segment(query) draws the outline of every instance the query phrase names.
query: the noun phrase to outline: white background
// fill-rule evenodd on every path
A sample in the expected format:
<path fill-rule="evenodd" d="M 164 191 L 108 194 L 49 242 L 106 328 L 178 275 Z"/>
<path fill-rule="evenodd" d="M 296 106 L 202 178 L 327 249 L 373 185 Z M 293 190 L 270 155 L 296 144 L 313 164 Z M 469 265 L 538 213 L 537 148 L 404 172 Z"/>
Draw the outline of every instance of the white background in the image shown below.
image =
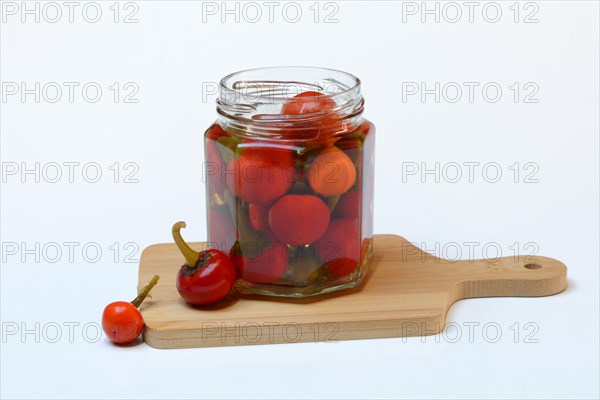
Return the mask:
<path fill-rule="evenodd" d="M 478 2 L 470 23 L 467 7 L 459 2 L 463 17 L 453 24 L 456 10 L 439 2 L 440 17 L 410 13 L 422 3 L 349 1 L 320 5 L 316 23 L 313 2 L 299 3 L 303 16 L 293 24 L 294 9 L 282 16 L 282 1 L 269 22 L 268 7 L 259 1 L 263 18 L 252 24 L 256 11 L 239 3 L 239 23 L 234 15 L 221 15 L 222 5 L 216 2 L 217 14 L 203 13 L 202 3 L 190 1 L 136 1 L 133 6 L 120 3 L 116 24 L 113 2 L 99 2 L 103 16 L 94 24 L 82 17 L 83 1 L 76 7 L 70 23 L 67 6 L 59 2 L 63 18 L 52 24 L 56 10 L 39 3 L 40 20 L 23 12 L 21 3 L 2 2 L 1 63 L 2 256 L 1 279 L 1 393 L 4 398 L 381 397 L 599 398 L 598 295 L 599 7 L 596 1 L 543 1 L 516 4 L 520 12 L 516 23 L 514 2 L 497 2 L 502 17 L 494 24 L 496 6 Z M 501 298 L 465 300 L 453 305 L 447 317 L 452 326 L 441 335 L 418 338 L 159 351 L 142 344 L 127 348 L 114 347 L 103 337 L 95 339 L 102 309 L 108 302 L 135 297 L 139 253 L 149 244 L 170 241 L 170 226 L 179 219 L 188 221 L 187 239 L 205 239 L 202 133 L 216 117 L 213 96 L 205 90 L 227 73 L 246 68 L 273 65 L 316 65 L 349 71 L 362 78 L 367 117 L 377 125 L 375 233 L 398 233 L 438 256 L 476 258 L 532 252 L 562 260 L 569 267 L 569 288 L 562 294 L 545 298 Z M 78 82 L 72 104 L 65 85 L 61 99 L 52 104 L 55 92 L 25 95 L 8 93 L 23 82 L 30 90 L 36 84 Z M 406 95 L 413 82 L 432 88 L 454 82 L 463 87 L 462 98 L 452 104 L 456 92 L 442 93 L 438 103 L 433 96 Z M 94 104 L 82 96 L 81 88 L 91 81 L 102 87 L 102 97 Z M 442 173 L 438 182 L 433 174 L 402 175 L 403 168 L 434 169 L 437 162 Z M 503 89 L 497 103 L 491 88 L 486 99 L 480 90 L 488 82 Z M 95 169 L 81 170 L 86 163 L 98 163 L 103 174 L 94 184 Z M 34 174 L 21 175 L 22 167 L 33 168 L 40 162 L 39 183 Z M 122 96 L 137 86 L 136 103 L 125 103 Z M 79 162 L 71 183 L 64 162 Z M 480 162 L 470 183 L 465 162 Z M 478 83 L 471 103 L 464 81 Z M 118 81 L 121 96 L 116 104 L 110 86 Z M 134 11 L 138 23 L 124 23 L 122 18 Z M 452 184 L 456 171 L 454 162 L 462 166 L 462 178 Z M 483 331 L 485 323 L 502 330 L 494 344 L 495 330 Z M 62 165 L 62 177 L 56 184 L 54 163 Z M 65 242 L 76 242 L 71 260 Z M 479 324 L 469 336 L 466 323 Z M 520 89 L 520 99 L 514 99 L 515 81 Z M 87 19 L 94 19 L 94 9 L 87 7 Z M 119 177 L 109 167 L 118 161 Z M 322 21 L 334 10 L 333 22 Z M 497 168 L 503 175 L 493 184 Z M 95 248 L 103 251 L 96 263 Z M 528 101 L 522 96 L 538 90 Z M 476 242 L 472 256 L 468 242 Z M 483 164 L 496 166 L 483 172 Z"/>

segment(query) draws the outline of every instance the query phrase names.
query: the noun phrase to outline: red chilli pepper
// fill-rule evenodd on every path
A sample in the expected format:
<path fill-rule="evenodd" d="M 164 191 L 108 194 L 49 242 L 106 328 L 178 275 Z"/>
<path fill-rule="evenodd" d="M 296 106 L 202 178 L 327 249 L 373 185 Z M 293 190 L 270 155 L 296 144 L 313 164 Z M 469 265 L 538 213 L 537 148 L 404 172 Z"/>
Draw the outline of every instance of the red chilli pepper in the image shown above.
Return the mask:
<path fill-rule="evenodd" d="M 191 249 L 181 236 L 180 229 L 186 227 L 185 222 L 180 221 L 175 224 L 172 229 L 173 238 L 178 247 L 185 258 L 186 262 L 180 269 L 177 275 L 176 284 L 180 296 L 187 302 L 193 305 L 206 305 L 214 303 L 224 298 L 233 288 L 236 278 L 237 273 L 234 265 L 229 256 L 217 249 L 209 249 L 201 252 L 197 252 Z"/>
<path fill-rule="evenodd" d="M 159 276 L 155 275 L 147 286 L 142 289 L 137 297 L 132 302 L 120 301 L 111 303 L 105 307 L 102 317 L 102 326 L 103 330 L 111 342 L 118 344 L 123 344 L 131 342 L 137 338 L 142 332 L 144 325 L 144 320 L 138 308 L 159 280 Z"/>

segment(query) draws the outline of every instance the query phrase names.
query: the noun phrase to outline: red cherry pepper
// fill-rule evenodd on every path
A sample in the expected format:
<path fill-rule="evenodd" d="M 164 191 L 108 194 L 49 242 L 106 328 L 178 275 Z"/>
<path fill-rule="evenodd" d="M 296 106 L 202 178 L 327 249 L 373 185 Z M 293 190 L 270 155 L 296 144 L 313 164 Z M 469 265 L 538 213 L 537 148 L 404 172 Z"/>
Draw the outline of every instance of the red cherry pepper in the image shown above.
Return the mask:
<path fill-rule="evenodd" d="M 330 216 L 329 209 L 326 203 L 318 197 L 313 195 L 285 195 L 271 206 L 268 217 L 270 228 L 277 239 L 282 242 L 288 244 L 302 245 L 312 243 L 318 239 L 325 231 L 329 223 Z"/>
<path fill-rule="evenodd" d="M 308 92 L 303 92 L 295 96 L 282 106 L 281 114 L 295 115 L 319 112 L 332 110 L 336 105 L 335 101 L 328 96 L 322 93 L 314 91 L 306 91 Z"/>
<path fill-rule="evenodd" d="M 310 137 L 328 136 L 343 129 L 342 120 L 335 110 L 336 102 L 329 96 L 319 92 L 313 91 L 306 91 L 295 96 L 282 106 L 281 114 L 288 115 L 296 115 L 321 113 L 322 117 L 314 121 L 303 121 L 303 128 L 297 133 L 301 136 Z"/>
<path fill-rule="evenodd" d="M 261 204 L 269 204 L 288 191 L 295 179 L 295 170 L 292 152 L 288 149 L 275 146 L 271 147 L 261 143 L 249 143 L 244 148 L 239 158 L 230 160 L 227 169 L 227 183 L 231 192 L 247 202 Z"/>
<path fill-rule="evenodd" d="M 144 325 L 144 320 L 138 308 L 159 280 L 159 276 L 155 275 L 147 286 L 142 289 L 137 297 L 131 302 L 119 301 L 111 303 L 105 307 L 102 317 L 102 326 L 103 330 L 111 342 L 118 344 L 123 344 L 128 343 L 136 339 L 142 332 Z"/>
<path fill-rule="evenodd" d="M 252 283 L 271 283 L 280 279 L 285 272 L 288 262 L 288 251 L 287 246 L 279 243 L 271 243 L 263 247 L 253 243 L 247 243 L 242 249 L 234 247 L 232 250 L 232 259 L 234 259 L 241 273 L 241 278 Z"/>
<path fill-rule="evenodd" d="M 351 188 L 354 184 L 356 180 L 356 169 L 354 164 L 347 154 L 334 146 L 330 146 L 322 151 L 315 159 L 307 174 L 309 183 L 312 189 L 317 193 L 326 196 L 333 196 L 342 194 Z"/>
<path fill-rule="evenodd" d="M 229 252 L 236 240 L 236 228 L 229 210 L 223 210 L 215 209 L 211 207 L 208 212 L 209 241 L 210 247 L 219 249 L 225 252 Z"/>
<path fill-rule="evenodd" d="M 213 189 L 217 194 L 221 195 L 226 186 L 223 173 L 226 165 L 219 151 L 218 145 L 219 147 L 218 138 L 226 136 L 226 132 L 217 124 L 214 124 L 206 133 L 207 139 L 205 142 L 205 170 L 206 178 Z"/>
<path fill-rule="evenodd" d="M 186 226 L 185 222 L 180 221 L 175 224 L 172 229 L 173 238 L 186 260 L 186 262 L 179 271 L 176 280 L 176 286 L 181 297 L 187 302 L 194 305 L 206 305 L 214 303 L 220 300 L 229 294 L 233 287 L 236 279 L 236 270 L 230 258 L 220 250 L 210 249 L 199 252 L 192 250 L 183 239 L 180 233 L 180 229 Z"/>
<path fill-rule="evenodd" d="M 330 274 L 334 278 L 340 278 L 348 275 L 354 271 L 358 265 L 361 250 L 360 243 L 360 237 L 358 229 L 354 220 L 332 220 L 327 230 L 317 243 L 317 250 L 320 257 L 326 264 Z"/>
<path fill-rule="evenodd" d="M 263 206 L 259 204 L 249 204 L 248 211 L 248 216 L 251 224 L 253 228 L 259 231 L 267 233 L 271 233 L 270 228 L 268 222 L 268 207 Z"/>
<path fill-rule="evenodd" d="M 335 217 L 338 217 L 342 219 L 356 219 L 359 214 L 361 202 L 361 193 L 357 191 L 343 194 L 340 198 L 336 205 L 333 213 Z"/>

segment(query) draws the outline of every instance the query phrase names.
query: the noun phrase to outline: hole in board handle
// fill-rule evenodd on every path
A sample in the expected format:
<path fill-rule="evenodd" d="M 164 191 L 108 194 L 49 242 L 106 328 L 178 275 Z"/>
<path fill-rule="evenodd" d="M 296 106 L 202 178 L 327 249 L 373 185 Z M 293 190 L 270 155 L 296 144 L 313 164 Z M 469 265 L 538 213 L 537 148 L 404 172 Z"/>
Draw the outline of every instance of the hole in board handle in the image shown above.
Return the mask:
<path fill-rule="evenodd" d="M 525 268 L 534 270 L 535 269 L 539 269 L 543 267 L 539 264 L 532 263 L 524 265 Z"/>

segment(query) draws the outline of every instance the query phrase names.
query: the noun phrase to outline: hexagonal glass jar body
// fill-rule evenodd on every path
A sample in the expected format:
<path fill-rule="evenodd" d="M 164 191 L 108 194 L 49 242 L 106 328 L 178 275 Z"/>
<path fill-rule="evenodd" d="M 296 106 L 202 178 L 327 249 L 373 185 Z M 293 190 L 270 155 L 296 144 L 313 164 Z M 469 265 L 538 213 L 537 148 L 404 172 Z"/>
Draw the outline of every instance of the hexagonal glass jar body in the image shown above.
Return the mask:
<path fill-rule="evenodd" d="M 373 192 L 375 127 L 362 117 L 363 105 L 359 79 L 344 72 L 320 68 L 298 67 L 275 67 L 236 72 L 222 79 L 217 109 L 220 117 L 205 133 L 205 172 L 209 245 L 230 254 L 240 275 L 235 287 L 242 293 L 292 297 L 305 297 L 356 286 L 366 274 L 373 252 Z"/>

